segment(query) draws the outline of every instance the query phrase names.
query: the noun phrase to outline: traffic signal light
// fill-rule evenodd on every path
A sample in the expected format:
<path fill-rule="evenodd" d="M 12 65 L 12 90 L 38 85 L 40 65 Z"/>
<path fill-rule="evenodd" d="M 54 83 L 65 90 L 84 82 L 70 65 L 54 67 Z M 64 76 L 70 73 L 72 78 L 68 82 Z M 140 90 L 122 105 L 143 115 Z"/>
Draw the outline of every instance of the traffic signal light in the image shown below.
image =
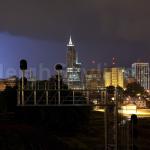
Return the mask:
<path fill-rule="evenodd" d="M 136 114 L 132 114 L 131 117 L 131 129 L 132 133 L 131 131 L 132 135 L 132 145 L 133 143 L 132 149 L 134 150 L 138 150 L 138 148 L 136 144 L 136 139 L 137 139 L 139 134 L 138 133 L 137 122 L 138 124 L 138 118 Z"/>
<path fill-rule="evenodd" d="M 131 122 L 134 126 L 135 125 L 139 122 L 138 121 L 137 115 L 133 114 L 131 116 Z"/>
<path fill-rule="evenodd" d="M 62 65 L 61 64 L 57 64 L 55 67 L 56 70 L 62 70 Z"/>
<path fill-rule="evenodd" d="M 138 121 L 137 115 L 133 114 L 131 116 L 131 122 L 134 126 L 135 125 L 139 122 Z"/>
<path fill-rule="evenodd" d="M 27 61 L 23 59 L 21 60 L 20 61 L 20 69 L 23 70 L 27 70 Z"/>

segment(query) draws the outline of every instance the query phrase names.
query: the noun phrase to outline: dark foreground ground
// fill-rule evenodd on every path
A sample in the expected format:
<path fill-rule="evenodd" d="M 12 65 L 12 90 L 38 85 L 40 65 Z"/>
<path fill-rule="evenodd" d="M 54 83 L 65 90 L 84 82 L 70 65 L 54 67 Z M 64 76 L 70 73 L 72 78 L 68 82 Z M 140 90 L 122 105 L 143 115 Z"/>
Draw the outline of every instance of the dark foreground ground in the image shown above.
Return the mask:
<path fill-rule="evenodd" d="M 24 121 L 25 118 L 17 120 L 14 113 L 4 114 L 0 114 L 0 150 L 104 150 L 104 132 L 103 113 L 93 111 L 87 115 L 90 115 L 89 120 L 84 122 L 84 123 L 79 121 L 82 125 L 75 125 L 73 122 L 66 124 L 67 120 L 63 125 L 59 125 L 59 121 L 54 124 L 44 120 L 37 122 L 36 119 L 31 120 L 29 115 L 30 121 Z M 136 142 L 138 146 L 139 150 L 149 150 L 150 140 L 150 117 L 145 119 L 139 119 L 138 124 L 139 136 Z M 66 120 L 71 119 L 69 120 L 74 120 L 75 116 L 68 118 L 65 113 Z M 56 119 L 58 116 L 53 117 Z M 77 126 L 75 128 L 72 126 Z M 78 119 L 80 118 L 75 117 Z"/>

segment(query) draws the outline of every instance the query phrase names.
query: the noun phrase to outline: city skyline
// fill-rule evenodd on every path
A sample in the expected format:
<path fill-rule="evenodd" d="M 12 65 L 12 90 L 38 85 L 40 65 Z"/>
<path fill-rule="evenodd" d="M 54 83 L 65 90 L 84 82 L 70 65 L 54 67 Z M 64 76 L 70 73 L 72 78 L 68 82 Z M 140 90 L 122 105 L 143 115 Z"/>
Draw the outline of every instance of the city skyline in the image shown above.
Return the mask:
<path fill-rule="evenodd" d="M 63 47 L 65 46 L 66 47 L 62 50 L 65 50 L 63 55 L 60 56 L 58 53 L 53 58 L 58 57 L 58 56 L 63 58 L 64 59 L 54 60 L 52 64 L 50 59 L 48 60 L 43 58 L 43 61 L 42 59 L 40 60 L 37 58 L 34 59 L 36 60 L 33 64 L 32 62 L 34 58 L 31 56 L 36 54 L 33 53 L 32 51 L 32 55 L 25 54 L 25 57 L 18 57 L 16 54 L 9 53 L 11 54 L 7 56 L 14 57 L 16 55 L 17 59 L 14 60 L 15 64 L 15 66 L 13 63 L 13 59 L 8 59 L 5 57 L 4 56 L 2 60 L 1 58 L 1 62 L 6 59 L 8 60 L 6 63 L 0 63 L 0 67 L 2 71 L 0 74 L 1 79 L 2 78 L 5 78 L 10 76 L 7 72 L 6 74 L 7 70 L 9 70 L 14 69 L 17 73 L 13 75 L 19 75 L 18 72 L 19 72 L 18 61 L 23 58 L 27 59 L 29 66 L 29 68 L 34 68 L 38 73 L 38 69 L 41 67 L 49 70 L 50 75 L 56 74 L 55 73 L 54 66 L 58 63 L 64 64 L 63 65 L 65 70 L 66 66 L 67 68 L 66 59 L 66 53 L 67 49 L 66 42 Z M 86 69 L 95 68 L 103 69 L 112 66 L 114 62 L 112 61 L 115 61 L 115 65 L 118 67 L 131 68 L 132 64 L 132 63 L 139 62 L 150 62 L 148 61 L 143 61 L 139 59 L 136 61 L 132 61 L 131 64 L 126 65 L 128 64 L 123 65 L 120 63 L 119 63 L 117 58 L 115 57 L 110 58 L 109 62 L 99 62 L 94 59 L 89 60 L 89 62 L 85 62 L 84 59 L 81 59 L 80 52 L 78 49 L 78 56 L 80 60 L 82 63 L 82 68 Z M 12 42 L 9 38 L 9 40 L 13 43 L 15 40 L 15 44 L 17 44 L 13 46 L 15 47 L 21 47 L 21 44 L 16 42 L 17 40 L 20 41 L 21 41 L 21 39 L 13 38 Z M 31 43 L 34 42 L 30 40 L 22 37 L 22 39 L 25 39 L 26 41 L 26 43 Z M 47 42 L 43 41 L 42 40 L 44 49 L 45 43 L 49 48 L 50 44 Z M 77 45 L 78 45 L 73 39 L 73 41 L 75 44 L 75 47 L 76 49 L 81 46 L 76 46 Z M 34 44 L 34 46 L 38 46 L 36 42 L 35 43 L 36 39 Z M 9 65 L 8 61 L 10 60 L 11 63 Z M 26 47 L 30 47 L 30 45 L 26 45 Z M 47 58 L 50 56 L 44 55 Z M 4 35 L 6 36 L 10 35 L 8 34 Z M 68 40 L 70 36 L 69 34 L 68 38 Z M 25 43 L 23 43 L 23 47 L 25 44 Z M 46 49 L 48 52 L 47 46 Z M 43 55 L 43 54 L 44 53 L 40 54 Z M 18 49 L 17 50 L 18 52 Z M 1 56 L 2 58 L 2 55 Z M 88 56 L 87 57 L 88 59 Z M 89 57 L 90 59 L 90 56 Z"/>

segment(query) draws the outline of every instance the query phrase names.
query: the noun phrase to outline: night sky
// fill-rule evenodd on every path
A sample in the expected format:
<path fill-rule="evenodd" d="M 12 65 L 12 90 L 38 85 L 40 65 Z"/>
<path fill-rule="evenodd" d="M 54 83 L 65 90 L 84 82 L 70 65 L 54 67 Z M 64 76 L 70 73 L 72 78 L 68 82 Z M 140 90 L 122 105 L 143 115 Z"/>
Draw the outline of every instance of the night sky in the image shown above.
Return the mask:
<path fill-rule="evenodd" d="M 19 61 L 22 57 L 28 60 L 29 66 L 36 67 L 41 63 L 46 67 L 50 68 L 52 75 L 54 63 L 65 63 L 66 52 L 67 48 L 66 46 L 68 42 L 70 33 L 79 55 L 79 60 L 83 63 L 83 67 L 92 67 L 92 60 L 96 60 L 96 64 L 107 65 L 111 64 L 112 57 L 116 57 L 119 66 L 130 66 L 132 62 L 139 60 L 149 62 L 150 58 L 150 1 L 146 0 L 0 0 L 0 59 L 1 69 L 3 65 L 4 71 L 0 75 L 0 77 L 7 77 L 7 68 L 19 68 Z"/>

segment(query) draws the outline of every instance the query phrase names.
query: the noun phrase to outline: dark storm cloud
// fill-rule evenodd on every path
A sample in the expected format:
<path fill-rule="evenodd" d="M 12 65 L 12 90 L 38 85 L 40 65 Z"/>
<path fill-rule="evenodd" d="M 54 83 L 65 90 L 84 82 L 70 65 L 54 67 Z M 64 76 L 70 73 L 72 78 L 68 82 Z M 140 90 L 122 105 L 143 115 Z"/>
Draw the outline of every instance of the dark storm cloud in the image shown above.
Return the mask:
<path fill-rule="evenodd" d="M 150 8 L 149 10 L 150 1 L 146 0 L 3 0 L 5 1 L 0 0 L 0 31 L 9 33 L 16 36 L 24 36 L 37 39 L 42 39 L 56 42 L 61 43 L 66 42 L 70 33 L 71 32 L 78 46 L 81 50 L 79 52 L 80 58 L 84 61 L 90 61 L 91 59 L 95 59 L 98 61 L 106 61 L 110 62 L 111 57 L 115 55 L 119 59 L 122 64 L 129 63 L 141 57 L 144 61 L 149 59 L 150 51 Z M 85 58 L 85 51 L 87 51 L 87 55 Z M 62 47 L 58 48 L 61 49 Z"/>
<path fill-rule="evenodd" d="M 23 0 L 5 0 L 0 2 L 0 31 L 7 31 L 13 34 L 19 34 L 27 36 L 31 36 L 45 38 L 56 38 L 62 37 L 68 32 L 77 32 L 76 35 L 82 34 L 82 36 L 89 36 L 95 37 L 119 39 L 134 40 L 147 40 L 147 38 L 150 38 L 150 18 L 150 11 L 149 6 L 150 2 L 146 0 L 83 0 Z"/>

